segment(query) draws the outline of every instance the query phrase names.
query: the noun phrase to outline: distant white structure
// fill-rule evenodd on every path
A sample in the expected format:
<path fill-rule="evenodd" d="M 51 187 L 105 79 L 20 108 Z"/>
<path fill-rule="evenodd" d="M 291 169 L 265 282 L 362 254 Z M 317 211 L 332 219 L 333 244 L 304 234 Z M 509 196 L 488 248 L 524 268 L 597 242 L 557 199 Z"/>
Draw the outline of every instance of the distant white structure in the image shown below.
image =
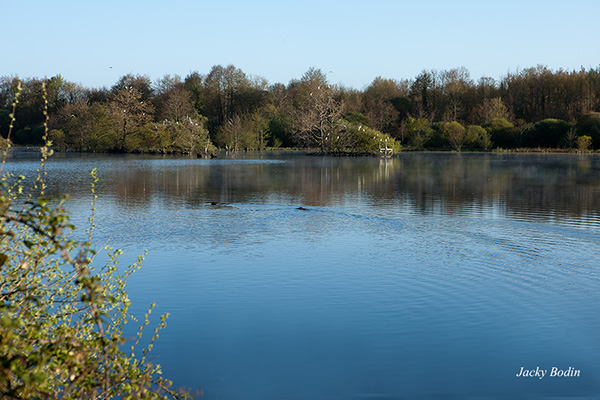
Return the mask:
<path fill-rule="evenodd" d="M 381 156 L 384 157 L 391 157 L 393 154 L 393 149 L 392 147 L 388 147 L 388 139 L 386 138 L 383 142 L 380 138 L 379 145 L 379 151 Z"/>

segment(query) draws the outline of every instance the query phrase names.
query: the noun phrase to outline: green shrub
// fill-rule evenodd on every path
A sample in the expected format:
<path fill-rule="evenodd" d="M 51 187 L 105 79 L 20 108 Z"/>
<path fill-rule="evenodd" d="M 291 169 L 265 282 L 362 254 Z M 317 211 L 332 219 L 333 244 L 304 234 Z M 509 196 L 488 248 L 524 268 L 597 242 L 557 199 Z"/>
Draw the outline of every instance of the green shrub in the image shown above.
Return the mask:
<path fill-rule="evenodd" d="M 545 119 L 532 125 L 523 131 L 522 145 L 526 147 L 558 148 L 562 139 L 563 143 L 573 125 L 563 120 L 553 119 Z"/>
<path fill-rule="evenodd" d="M 426 146 L 432 142 L 432 139 L 436 133 L 431 127 L 427 126 L 427 127 L 420 128 L 413 131 L 410 137 L 409 142 L 412 148 L 416 150 L 423 150 Z"/>
<path fill-rule="evenodd" d="M 424 118 L 418 118 L 408 117 L 405 121 L 405 134 L 409 141 L 411 147 L 416 150 L 422 150 L 429 141 L 433 137 L 434 133 L 433 129 L 431 129 L 430 124 L 428 120 Z"/>
<path fill-rule="evenodd" d="M 179 395 L 170 389 L 171 383 L 161 377 L 160 366 L 152 364 L 147 357 L 160 330 L 166 326 L 167 315 L 161 316 L 160 323 L 146 348 L 139 349 L 144 325 L 148 325 L 152 305 L 138 331 L 134 342 L 126 344 L 124 330 L 126 323 L 136 320 L 129 313 L 130 301 L 125 290 L 127 278 L 141 266 L 142 256 L 135 263 L 124 270 L 117 269 L 117 258 L 121 252 L 107 249 L 108 262 L 99 266 L 94 262 L 96 253 L 92 247 L 92 234 L 94 226 L 96 172 L 92 170 L 91 211 L 86 241 L 72 240 L 71 234 L 75 228 L 69 221 L 69 216 L 64 207 L 66 199 L 52 200 L 45 197 L 45 162 L 51 151 L 45 145 L 41 149 L 41 164 L 36 178 L 27 189 L 23 177 L 4 172 L 4 157 L 0 168 L 0 397 L 10 399 L 164 399 L 188 397 L 186 393 Z"/>
<path fill-rule="evenodd" d="M 600 112 L 592 112 L 581 116 L 578 120 L 576 125 L 580 135 L 586 135 L 592 137 L 592 146 L 597 149 L 600 148 Z"/>
<path fill-rule="evenodd" d="M 513 124 L 504 118 L 496 118 L 482 125 L 483 128 L 490 134 L 491 140 L 496 146 L 504 148 L 513 148 L 519 146 L 519 135 L 517 130 Z"/>
<path fill-rule="evenodd" d="M 400 143 L 390 136 L 377 130 L 364 125 L 351 123 L 347 122 L 345 130 L 346 142 L 348 144 L 345 151 L 347 152 L 361 154 L 379 154 L 381 149 L 387 147 L 395 153 L 399 152 L 402 149 Z"/>
<path fill-rule="evenodd" d="M 455 121 L 450 122 L 444 122 L 440 124 L 440 130 L 443 134 L 450 145 L 453 149 L 460 152 L 462 147 L 466 141 L 465 128 L 461 124 Z"/>
<path fill-rule="evenodd" d="M 128 311 L 130 303 L 125 288 L 128 277 L 141 265 L 142 258 L 122 272 L 117 269 L 117 258 L 121 251 L 108 250 L 109 261 L 100 268 L 93 265 L 95 254 L 91 242 L 93 215 L 90 219 L 89 240 L 79 242 L 69 238 L 73 228 L 64 207 L 64 199 L 56 202 L 43 197 L 34 200 L 30 191 L 27 202 L 21 201 L 21 194 L 25 192 L 21 177 L 11 184 L 13 176 L 4 174 L 0 183 L 2 190 L 0 197 L 0 263 L 2 282 L 0 294 L 0 394 L 5 398 L 25 399 L 38 398 L 50 399 L 133 398 L 169 398 L 178 397 L 169 389 L 170 382 L 160 377 L 160 366 L 151 364 L 146 358 L 168 315 L 161 316 L 161 322 L 148 347 L 141 350 L 141 357 L 135 355 L 143 328 L 148 322 L 149 310 L 135 343 L 126 347 L 123 332 L 125 324 L 133 320 Z M 43 193 L 43 181 L 39 178 L 34 185 Z"/>
<path fill-rule="evenodd" d="M 441 122 L 436 122 L 431 125 L 431 130 L 427 131 L 426 138 L 425 147 L 432 149 L 443 149 L 448 147 L 449 145 L 448 139 L 442 129 L 445 123 Z"/>
<path fill-rule="evenodd" d="M 473 149 L 479 149 L 488 150 L 492 147 L 491 136 L 484 128 L 478 125 L 472 125 L 466 127 L 466 134 L 465 144 L 468 148 Z"/>
<path fill-rule="evenodd" d="M 584 135 L 577 138 L 577 147 L 580 152 L 582 152 L 586 151 L 591 147 L 592 143 L 592 139 L 590 136 Z"/>

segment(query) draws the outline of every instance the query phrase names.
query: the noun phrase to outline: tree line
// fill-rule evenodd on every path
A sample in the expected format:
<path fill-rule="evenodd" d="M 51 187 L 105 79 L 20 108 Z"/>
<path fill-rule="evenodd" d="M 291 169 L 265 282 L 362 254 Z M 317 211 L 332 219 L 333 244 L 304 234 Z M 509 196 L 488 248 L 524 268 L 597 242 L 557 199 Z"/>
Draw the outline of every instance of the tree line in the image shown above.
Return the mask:
<path fill-rule="evenodd" d="M 195 71 L 185 77 L 166 75 L 154 82 L 147 76 L 130 74 L 123 76 L 110 88 L 88 88 L 66 80 L 60 75 L 43 79 L 0 76 L 0 133 L 6 142 L 11 120 L 11 104 L 18 90 L 20 99 L 10 140 L 15 144 L 40 144 L 44 133 L 45 106 L 52 143 L 57 150 L 208 154 L 217 148 L 233 151 L 285 147 L 310 148 L 329 153 L 376 153 L 386 142 L 389 147 L 420 150 L 424 149 L 485 150 L 497 148 L 600 148 L 600 67 L 575 71 L 553 70 L 540 66 L 510 73 L 498 81 L 484 76 L 475 82 L 464 67 L 441 71 L 425 70 L 413 79 L 397 80 L 377 77 L 366 88 L 359 90 L 329 83 L 327 73 L 312 67 L 300 79 L 292 79 L 287 85 L 248 75 L 234 66 L 216 65 L 206 75 Z"/>

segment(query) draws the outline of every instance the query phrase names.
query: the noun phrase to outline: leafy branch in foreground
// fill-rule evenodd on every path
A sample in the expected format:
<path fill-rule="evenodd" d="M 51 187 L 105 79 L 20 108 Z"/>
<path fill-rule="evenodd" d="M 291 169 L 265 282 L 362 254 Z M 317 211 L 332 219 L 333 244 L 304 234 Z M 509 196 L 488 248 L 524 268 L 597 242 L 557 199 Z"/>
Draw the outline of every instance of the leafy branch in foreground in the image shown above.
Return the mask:
<path fill-rule="evenodd" d="M 161 366 L 152 364 L 146 358 L 160 330 L 166 326 L 167 315 L 163 315 L 148 346 L 142 349 L 142 358 L 137 357 L 135 351 L 139 348 L 143 327 L 147 325 L 152 306 L 146 315 L 134 344 L 125 350 L 124 326 L 135 319 L 129 312 L 130 301 L 125 290 L 125 284 L 132 273 L 141 267 L 143 256 L 123 271 L 117 268 L 120 251 L 107 248 L 108 261 L 98 268 L 93 265 L 96 253 L 92 248 L 92 232 L 94 227 L 96 170 L 92 171 L 92 209 L 86 241 L 73 240 L 70 236 L 74 228 L 64 207 L 66 199 L 52 200 L 44 197 L 45 162 L 50 153 L 46 144 L 42 149 L 41 165 L 31 189 L 26 193 L 23 176 L 17 176 L 3 171 L 5 160 L 0 167 L 0 312 L 0 397 L 10 399 L 159 399 L 189 398 L 188 393 L 171 391 L 171 382 L 161 377 Z"/>

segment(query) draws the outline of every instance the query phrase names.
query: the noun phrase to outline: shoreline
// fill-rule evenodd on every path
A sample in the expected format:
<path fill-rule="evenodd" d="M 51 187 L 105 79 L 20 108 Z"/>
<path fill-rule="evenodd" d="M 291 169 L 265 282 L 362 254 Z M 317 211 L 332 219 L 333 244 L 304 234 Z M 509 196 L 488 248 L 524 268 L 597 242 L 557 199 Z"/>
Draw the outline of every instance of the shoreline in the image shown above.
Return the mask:
<path fill-rule="evenodd" d="M 392 155 L 391 159 L 403 153 L 415 153 L 458 154 L 562 154 L 589 155 L 600 154 L 600 150 L 587 150 L 583 152 L 573 149 L 547 148 L 545 149 L 519 148 L 513 149 L 487 150 L 467 150 L 463 151 L 447 150 L 419 150 L 405 149 Z M 216 153 L 242 153 L 255 152 L 259 153 L 266 152 L 275 152 L 302 153 L 312 156 L 358 157 L 391 158 L 381 156 L 378 154 L 345 152 L 324 152 L 314 149 L 286 148 L 270 148 L 261 150 L 238 150 L 234 152 L 229 152 L 223 149 L 218 149 Z M 127 153 L 119 152 L 97 152 L 66 150 L 60 150 L 50 147 L 56 154 L 106 154 L 114 155 L 118 154 L 135 155 L 150 155 L 179 156 L 190 157 L 190 155 L 176 153 L 136 152 Z M 15 153 L 40 153 L 40 147 L 34 146 L 11 145 L 8 150 L 8 154 Z M 198 153 L 197 158 L 203 158 Z"/>

